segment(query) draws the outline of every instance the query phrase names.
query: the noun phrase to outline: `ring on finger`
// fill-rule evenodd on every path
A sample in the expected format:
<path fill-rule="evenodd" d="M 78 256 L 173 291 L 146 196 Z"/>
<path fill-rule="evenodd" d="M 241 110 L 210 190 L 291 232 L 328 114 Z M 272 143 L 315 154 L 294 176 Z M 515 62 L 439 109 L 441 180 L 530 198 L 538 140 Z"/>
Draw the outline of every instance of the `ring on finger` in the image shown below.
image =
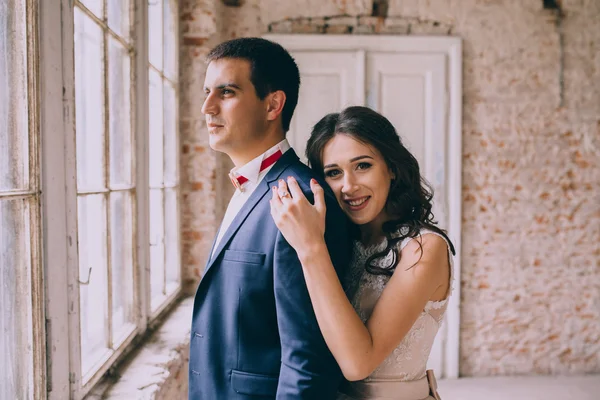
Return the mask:
<path fill-rule="evenodd" d="M 285 191 L 280 191 L 279 194 L 280 197 L 283 198 L 290 197 L 290 196 L 289 192 Z"/>

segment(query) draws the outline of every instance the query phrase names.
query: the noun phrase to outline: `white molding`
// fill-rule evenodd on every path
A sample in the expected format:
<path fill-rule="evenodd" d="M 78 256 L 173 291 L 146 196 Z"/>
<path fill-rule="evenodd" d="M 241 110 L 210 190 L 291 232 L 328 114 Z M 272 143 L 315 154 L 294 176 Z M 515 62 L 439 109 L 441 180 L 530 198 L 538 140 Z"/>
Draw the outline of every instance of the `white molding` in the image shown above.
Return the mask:
<path fill-rule="evenodd" d="M 361 50 L 391 52 L 434 53 L 444 53 L 450 56 L 460 56 L 460 52 L 456 55 L 454 50 L 457 46 L 460 50 L 461 43 L 460 38 L 445 36 L 402 36 L 380 35 L 336 35 L 288 34 L 266 34 L 263 38 L 277 42 L 290 51 L 309 51 Z"/>
<path fill-rule="evenodd" d="M 148 326 L 148 316 L 150 312 L 150 279 L 149 228 L 149 168 L 139 168 L 140 165 L 149 166 L 149 140 L 147 140 L 149 127 L 148 46 L 148 9 L 146 0 L 135 0 L 134 28 L 136 44 L 136 53 L 132 70 L 134 74 L 135 96 L 136 102 L 131 111 L 136 113 L 134 128 L 135 148 L 134 158 L 137 164 L 135 177 L 136 195 L 135 208 L 137 237 L 137 246 L 134 259 L 135 290 L 139 303 L 139 308 L 137 308 L 138 325 L 141 331 L 145 331 Z"/>
<path fill-rule="evenodd" d="M 40 99 L 40 128 L 42 163 L 41 171 L 42 175 L 42 227 L 46 317 L 48 330 L 46 343 L 49 361 L 47 366 L 48 388 L 52 389 L 47 393 L 48 400 L 60 400 L 70 398 L 69 371 L 70 336 L 69 323 L 69 300 L 66 289 L 68 284 L 67 271 L 67 228 L 64 210 L 56 210 L 56 204 L 65 204 L 66 200 L 65 186 L 66 166 L 64 155 L 65 141 L 65 130 L 63 114 L 63 64 L 61 10 L 61 3 L 67 3 L 63 0 L 49 0 L 39 3 Z"/>
<path fill-rule="evenodd" d="M 447 378 L 458 378 L 460 373 L 460 309 L 461 287 L 462 199 L 462 44 L 458 37 L 447 49 L 449 63 L 448 124 L 448 197 L 449 221 L 448 232 L 455 245 L 456 249 L 453 288 L 453 294 L 450 299 L 446 315 L 448 326 L 447 340 L 449 345 L 445 349 L 444 371 Z"/>
<path fill-rule="evenodd" d="M 61 0 L 61 11 L 62 45 L 61 49 L 62 65 L 62 82 L 63 90 L 62 94 L 63 140 L 62 155 L 64 159 L 65 172 L 64 183 L 65 194 L 64 207 L 61 211 L 66 221 L 67 271 L 67 281 L 66 292 L 68 296 L 69 362 L 68 368 L 70 388 L 70 399 L 80 399 L 83 395 L 81 391 L 81 363 L 80 316 L 78 250 L 77 210 L 77 173 L 76 150 L 75 90 L 74 51 L 74 5 L 72 0 Z M 56 205 L 52 208 L 56 209 Z"/>
<path fill-rule="evenodd" d="M 28 332 L 32 346 L 30 350 L 33 356 L 33 370 L 29 380 L 32 384 L 31 393 L 37 399 L 46 399 L 47 383 L 47 362 L 46 343 L 47 339 L 46 318 L 44 299 L 44 274 L 42 253 L 41 190 L 40 111 L 39 107 L 41 94 L 39 76 L 40 69 L 39 54 L 39 31 L 40 27 L 39 6 L 38 2 L 34 0 L 27 0 L 25 7 L 26 11 L 25 16 L 26 35 L 27 39 L 26 48 L 27 86 L 29 152 L 29 190 L 34 195 L 29 197 L 29 208 L 28 215 L 30 234 L 30 269 L 29 273 L 30 281 L 30 295 L 31 307 L 30 312 L 32 332 Z"/>
<path fill-rule="evenodd" d="M 448 91 L 447 95 L 448 113 L 446 122 L 448 131 L 447 152 L 447 172 L 446 180 L 448 191 L 448 234 L 455 246 L 456 252 L 454 272 L 453 292 L 446 314 L 446 321 L 448 330 L 443 354 L 444 378 L 458 378 L 460 357 L 460 305 L 462 202 L 462 46 L 460 38 L 445 36 L 402 36 L 380 35 L 320 35 L 298 34 L 266 34 L 264 38 L 279 43 L 291 52 L 306 51 L 362 51 L 420 53 L 443 53 L 448 59 Z"/>
<path fill-rule="evenodd" d="M 366 98 L 367 89 L 367 75 L 366 77 L 367 69 L 367 55 L 365 50 L 358 50 L 356 56 L 357 54 L 358 65 L 356 77 L 357 80 L 355 84 L 357 94 L 354 95 L 354 98 Z"/>

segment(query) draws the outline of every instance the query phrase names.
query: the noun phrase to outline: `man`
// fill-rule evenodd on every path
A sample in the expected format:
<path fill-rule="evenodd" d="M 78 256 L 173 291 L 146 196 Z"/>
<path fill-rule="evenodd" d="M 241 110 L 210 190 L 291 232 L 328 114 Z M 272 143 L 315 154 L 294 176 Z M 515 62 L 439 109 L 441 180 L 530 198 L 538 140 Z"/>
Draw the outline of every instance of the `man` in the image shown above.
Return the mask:
<path fill-rule="evenodd" d="M 206 115 L 211 149 L 228 154 L 235 166 L 229 175 L 236 190 L 229 204 L 195 297 L 190 348 L 189 400 L 284 399 L 333 399 L 341 379 L 341 373 L 320 332 L 302 273 L 302 268 L 296 254 L 277 229 L 270 214 L 271 187 L 277 185 L 278 180 L 293 176 L 312 202 L 309 180 L 316 177 L 310 169 L 301 163 L 285 138 L 297 102 L 300 80 L 298 68 L 291 56 L 278 44 L 260 38 L 243 38 L 222 43 L 209 53 L 205 85 L 206 99 L 201 111 Z M 338 273 L 348 264 L 350 256 L 348 221 L 338 205 L 333 194 L 328 190 L 326 197 L 327 206 L 326 237 L 332 260 Z"/>

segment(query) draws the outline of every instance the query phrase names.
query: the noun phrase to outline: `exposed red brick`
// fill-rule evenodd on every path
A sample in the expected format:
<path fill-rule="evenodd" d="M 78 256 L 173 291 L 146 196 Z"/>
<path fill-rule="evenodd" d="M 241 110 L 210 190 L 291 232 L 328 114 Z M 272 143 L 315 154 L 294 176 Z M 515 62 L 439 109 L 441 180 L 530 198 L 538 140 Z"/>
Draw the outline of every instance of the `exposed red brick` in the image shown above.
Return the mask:
<path fill-rule="evenodd" d="M 194 37 L 184 36 L 183 39 L 183 44 L 187 46 L 201 46 L 205 43 L 207 39 L 205 38 Z"/>
<path fill-rule="evenodd" d="M 186 12 L 188 13 L 182 13 L 180 16 L 181 20 L 184 21 L 194 21 L 195 19 L 192 13 L 190 12 Z"/>

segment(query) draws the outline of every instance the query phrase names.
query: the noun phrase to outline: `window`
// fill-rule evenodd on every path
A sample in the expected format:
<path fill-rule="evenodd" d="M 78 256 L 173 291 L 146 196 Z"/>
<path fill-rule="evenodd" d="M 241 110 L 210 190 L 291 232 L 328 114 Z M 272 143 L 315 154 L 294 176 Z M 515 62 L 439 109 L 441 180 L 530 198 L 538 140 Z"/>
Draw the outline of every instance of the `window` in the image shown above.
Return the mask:
<path fill-rule="evenodd" d="M 80 333 L 81 339 L 81 365 L 82 385 L 86 383 L 135 330 L 134 293 L 134 208 L 135 186 L 133 158 L 134 152 L 132 105 L 133 82 L 131 68 L 134 49 L 130 34 L 129 1 L 123 0 L 106 2 L 87 0 L 74 4 L 74 43 L 77 197 L 77 211 Z"/>
<path fill-rule="evenodd" d="M 44 175 L 54 177 L 42 209 L 65 216 L 65 224 L 50 219 L 43 232 L 53 231 L 52 237 L 44 237 L 48 254 L 45 264 L 48 276 L 60 276 L 63 260 L 67 267 L 66 278 L 48 281 L 48 292 L 54 302 L 64 300 L 69 312 L 55 304 L 48 304 L 50 364 L 49 383 L 54 398 L 82 399 L 161 313 L 178 297 L 181 287 L 178 148 L 178 2 L 174 0 L 49 0 L 50 13 L 42 12 L 42 49 L 50 52 L 52 37 L 62 36 L 62 53 L 56 62 L 60 67 L 58 73 L 51 68 L 52 56 L 41 69 L 42 80 L 52 86 L 52 77 L 62 82 L 64 108 L 60 119 L 49 111 L 43 119 L 44 137 L 51 136 L 57 140 L 45 140 L 43 167 L 49 171 Z M 41 107 L 57 111 L 57 107 L 43 98 Z M 67 187 L 63 194 L 53 188 L 58 183 Z M 55 124 L 61 124 L 63 136 L 54 133 Z M 63 331 L 68 332 L 68 341 L 56 334 Z M 62 255 L 54 249 L 64 247 Z M 67 355 L 53 349 L 62 348 Z M 45 30 L 53 32 L 46 38 Z"/>
<path fill-rule="evenodd" d="M 38 140 L 34 106 L 36 98 L 34 75 L 27 72 L 35 69 L 32 57 L 34 50 L 32 34 L 36 29 L 27 25 L 28 17 L 33 13 L 31 4 L 15 0 L 0 0 L 0 253 L 0 352 L 2 359 L 0 366 L 0 391 L 2 398 L 19 399 L 31 399 L 41 397 L 44 388 L 42 366 L 39 360 L 43 359 L 44 349 L 38 335 L 34 335 L 35 330 L 42 332 L 40 308 L 34 293 L 40 293 L 39 224 L 39 211 L 40 203 L 37 144 Z"/>
<path fill-rule="evenodd" d="M 178 288 L 180 279 L 180 263 L 178 211 L 178 145 L 177 138 L 178 124 L 177 99 L 178 55 L 177 13 L 178 5 L 176 0 L 150 0 L 148 13 L 149 39 L 149 112 L 150 118 L 149 133 L 150 159 L 149 166 L 150 200 L 150 231 L 151 301 L 151 309 L 154 313 L 173 292 Z"/>

